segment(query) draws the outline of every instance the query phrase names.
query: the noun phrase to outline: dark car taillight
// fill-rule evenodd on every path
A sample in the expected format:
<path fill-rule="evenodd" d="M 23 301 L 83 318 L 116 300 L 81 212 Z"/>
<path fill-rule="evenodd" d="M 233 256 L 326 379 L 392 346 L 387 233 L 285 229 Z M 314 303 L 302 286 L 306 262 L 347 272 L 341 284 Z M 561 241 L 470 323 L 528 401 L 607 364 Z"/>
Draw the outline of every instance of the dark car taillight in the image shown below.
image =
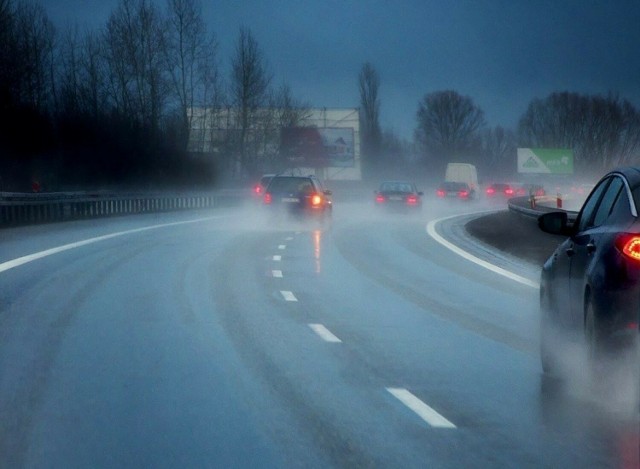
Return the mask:
<path fill-rule="evenodd" d="M 436 191 L 436 195 L 439 197 L 443 197 L 447 194 L 446 193 L 443 189 L 439 189 Z"/>
<path fill-rule="evenodd" d="M 385 197 L 381 194 L 377 194 L 375 200 L 378 203 L 384 203 L 385 201 Z"/>
<path fill-rule="evenodd" d="M 633 260 L 640 262 L 640 235 L 626 233 L 618 235 L 615 241 L 616 248 L 626 257 Z"/>
<path fill-rule="evenodd" d="M 310 199 L 311 203 L 312 206 L 315 207 L 321 206 L 323 201 L 322 197 L 318 194 L 313 194 Z"/>
<path fill-rule="evenodd" d="M 418 197 L 414 195 L 409 195 L 406 200 L 407 204 L 412 205 L 416 205 L 418 202 Z"/>
<path fill-rule="evenodd" d="M 272 197 L 271 193 L 267 192 L 264 195 L 263 200 L 264 204 L 271 204 L 272 202 Z"/>
<path fill-rule="evenodd" d="M 458 196 L 461 198 L 468 198 L 469 196 L 469 191 L 465 190 L 462 190 L 458 192 Z"/>

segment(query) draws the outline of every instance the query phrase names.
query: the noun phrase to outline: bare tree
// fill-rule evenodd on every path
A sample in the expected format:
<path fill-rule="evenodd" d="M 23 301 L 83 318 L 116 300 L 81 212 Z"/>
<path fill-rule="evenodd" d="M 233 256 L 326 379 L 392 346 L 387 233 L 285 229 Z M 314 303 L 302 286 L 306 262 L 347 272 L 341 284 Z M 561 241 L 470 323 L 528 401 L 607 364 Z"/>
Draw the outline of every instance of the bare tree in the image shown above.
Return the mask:
<path fill-rule="evenodd" d="M 174 92 L 177 97 L 183 136 L 186 145 L 187 131 L 192 127 L 190 110 L 197 104 L 203 106 L 212 101 L 216 101 L 219 90 L 216 57 L 217 43 L 214 36 L 207 33 L 205 24 L 202 19 L 201 6 L 196 0 L 168 0 L 168 24 L 165 54 Z"/>
<path fill-rule="evenodd" d="M 361 116 L 362 154 L 370 163 L 371 168 L 375 170 L 379 166 L 379 162 L 381 150 L 382 134 L 379 121 L 380 107 L 379 92 L 380 80 L 377 72 L 371 63 L 367 62 L 361 68 L 358 78 L 361 108 L 362 112 Z"/>
<path fill-rule="evenodd" d="M 546 99 L 533 99 L 519 123 L 519 138 L 521 146 L 560 148 L 573 149 L 579 171 L 605 170 L 617 165 L 636 162 L 640 152 L 640 115 L 632 104 L 613 95 L 603 96 L 592 96 L 566 92 L 559 92 L 550 94 Z"/>
<path fill-rule="evenodd" d="M 230 89 L 230 98 L 237 116 L 238 139 L 237 157 L 234 171 L 236 175 L 241 172 L 247 170 L 251 171 L 255 163 L 255 155 L 248 155 L 248 146 L 251 126 L 255 124 L 258 109 L 265 106 L 267 102 L 269 87 L 272 77 L 268 69 L 264 56 L 251 32 L 247 28 L 241 27 L 232 62 L 232 67 Z"/>
<path fill-rule="evenodd" d="M 416 139 L 422 146 L 428 157 L 436 161 L 445 162 L 453 158 L 465 158 L 474 157 L 479 143 L 479 132 L 485 124 L 483 111 L 476 105 L 470 97 L 461 95 L 454 91 L 448 90 L 431 93 L 425 96 L 419 106 L 417 113 L 417 122 Z"/>
<path fill-rule="evenodd" d="M 106 33 L 105 50 L 111 79 L 110 90 L 116 108 L 123 115 L 132 117 L 145 128 L 154 133 L 158 132 L 167 94 L 167 85 L 163 21 L 158 10 L 150 0 L 122 0 L 108 20 Z"/>
<path fill-rule="evenodd" d="M 488 171 L 501 173 L 506 176 L 515 169 L 517 146 L 516 138 L 514 132 L 499 126 L 493 128 L 487 129 L 481 134 L 482 148 L 482 161 L 478 162 Z"/>

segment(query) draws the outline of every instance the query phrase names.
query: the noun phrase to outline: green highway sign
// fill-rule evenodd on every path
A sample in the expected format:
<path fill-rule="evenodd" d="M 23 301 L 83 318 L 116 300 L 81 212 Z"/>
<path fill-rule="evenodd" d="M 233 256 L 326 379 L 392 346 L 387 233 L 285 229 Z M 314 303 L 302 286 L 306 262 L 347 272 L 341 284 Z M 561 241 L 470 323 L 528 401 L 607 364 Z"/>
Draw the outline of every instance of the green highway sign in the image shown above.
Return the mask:
<path fill-rule="evenodd" d="M 518 173 L 553 174 L 573 174 L 573 151 L 569 149 L 551 149 L 517 148 L 517 168 Z"/>

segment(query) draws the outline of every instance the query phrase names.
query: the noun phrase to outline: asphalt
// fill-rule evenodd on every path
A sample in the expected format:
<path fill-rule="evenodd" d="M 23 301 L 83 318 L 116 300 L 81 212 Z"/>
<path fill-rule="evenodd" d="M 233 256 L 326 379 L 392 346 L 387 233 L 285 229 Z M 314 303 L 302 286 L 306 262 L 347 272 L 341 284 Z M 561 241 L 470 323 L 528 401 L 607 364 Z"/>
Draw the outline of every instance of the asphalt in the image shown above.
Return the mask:
<path fill-rule="evenodd" d="M 540 230 L 537 225 L 537 219 L 508 210 L 504 210 L 476 218 L 466 223 L 465 228 L 468 234 L 493 247 L 510 255 L 532 264 L 542 266 L 555 249 L 566 237 L 551 235 Z"/>

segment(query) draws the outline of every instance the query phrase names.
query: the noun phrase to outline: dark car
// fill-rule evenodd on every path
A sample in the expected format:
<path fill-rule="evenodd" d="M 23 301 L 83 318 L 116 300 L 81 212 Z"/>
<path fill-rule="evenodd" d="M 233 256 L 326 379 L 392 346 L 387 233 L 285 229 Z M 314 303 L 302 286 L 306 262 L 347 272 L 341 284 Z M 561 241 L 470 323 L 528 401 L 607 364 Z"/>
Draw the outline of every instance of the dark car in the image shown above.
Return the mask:
<path fill-rule="evenodd" d="M 541 324 L 541 356 L 543 369 L 547 372 L 556 371 L 564 356 L 559 341 L 581 342 L 585 345 L 592 365 L 603 363 L 599 358 L 627 356 L 626 351 L 637 352 L 640 320 L 640 222 L 637 209 L 640 198 L 640 168 L 623 168 L 609 173 L 599 181 L 584 203 L 575 221 L 571 222 L 567 212 L 552 212 L 540 216 L 538 222 L 542 231 L 569 236 L 545 263 L 542 270 L 540 290 Z M 640 367 L 636 357 L 635 369 Z"/>
<path fill-rule="evenodd" d="M 276 214 L 293 217 L 312 217 L 323 221 L 328 219 L 331 215 L 332 208 L 331 191 L 325 189 L 319 179 L 314 176 L 298 176 L 276 175 L 271 180 L 265 191 L 262 203 Z"/>
<path fill-rule="evenodd" d="M 380 184 L 378 190 L 374 191 L 375 197 L 375 203 L 377 207 L 395 210 L 408 210 L 406 209 L 419 210 L 422 206 L 422 198 L 423 192 L 417 190 L 415 184 L 405 181 L 385 181 Z"/>
<path fill-rule="evenodd" d="M 470 200 L 475 197 L 475 193 L 467 183 L 461 182 L 453 182 L 447 181 L 439 185 L 436 191 L 436 196 L 441 199 L 452 198 L 463 200 Z"/>
<path fill-rule="evenodd" d="M 264 174 L 260 179 L 253 187 L 252 194 L 257 198 L 261 200 L 264 195 L 266 188 L 275 174 Z"/>
<path fill-rule="evenodd" d="M 487 197 L 492 198 L 500 197 L 504 198 L 508 198 L 515 197 L 517 189 L 514 184 L 504 183 L 492 183 L 486 188 L 485 193 Z"/>

